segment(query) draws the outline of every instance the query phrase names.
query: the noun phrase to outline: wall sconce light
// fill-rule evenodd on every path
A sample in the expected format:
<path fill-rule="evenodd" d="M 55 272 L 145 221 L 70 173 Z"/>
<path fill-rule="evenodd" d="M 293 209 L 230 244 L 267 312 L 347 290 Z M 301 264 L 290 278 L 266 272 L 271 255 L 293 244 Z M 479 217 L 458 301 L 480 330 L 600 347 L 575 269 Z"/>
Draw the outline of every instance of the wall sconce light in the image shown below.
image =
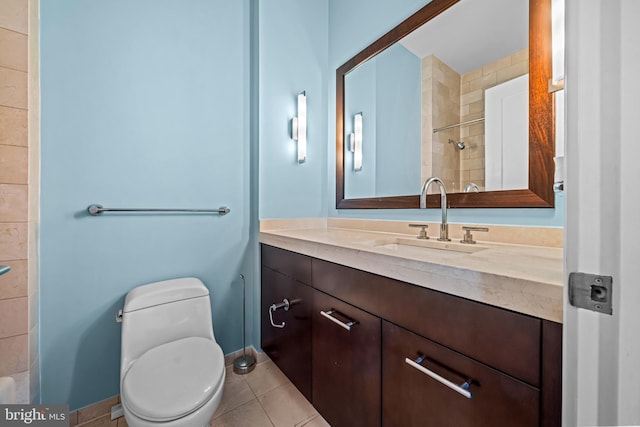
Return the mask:
<path fill-rule="evenodd" d="M 297 141 L 298 149 L 298 163 L 303 163 L 306 161 L 307 149 L 307 116 L 306 93 L 304 91 L 297 96 L 297 110 L 298 116 L 291 119 L 292 129 L 292 139 Z"/>
<path fill-rule="evenodd" d="M 552 78 L 549 83 L 549 92 L 553 93 L 564 88 L 565 32 L 565 0 L 552 0 L 552 50 Z"/>
<path fill-rule="evenodd" d="M 354 170 L 359 172 L 362 168 L 362 143 L 363 121 L 363 117 L 362 113 L 359 113 L 354 116 L 354 132 L 349 134 L 349 147 L 350 151 L 354 153 L 353 157 L 354 161 Z"/>

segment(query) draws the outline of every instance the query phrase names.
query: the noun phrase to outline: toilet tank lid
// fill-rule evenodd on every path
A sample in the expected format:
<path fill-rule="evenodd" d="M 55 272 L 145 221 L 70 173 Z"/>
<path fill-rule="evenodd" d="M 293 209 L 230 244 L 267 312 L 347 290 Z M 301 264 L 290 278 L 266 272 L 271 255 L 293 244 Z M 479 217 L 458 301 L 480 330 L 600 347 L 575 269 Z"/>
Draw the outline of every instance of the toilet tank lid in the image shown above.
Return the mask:
<path fill-rule="evenodd" d="M 208 296 L 209 292 L 205 285 L 198 278 L 179 278 L 143 285 L 135 288 L 128 293 L 126 297 L 123 312 L 129 312 L 145 308 L 168 303 L 197 297 Z"/>

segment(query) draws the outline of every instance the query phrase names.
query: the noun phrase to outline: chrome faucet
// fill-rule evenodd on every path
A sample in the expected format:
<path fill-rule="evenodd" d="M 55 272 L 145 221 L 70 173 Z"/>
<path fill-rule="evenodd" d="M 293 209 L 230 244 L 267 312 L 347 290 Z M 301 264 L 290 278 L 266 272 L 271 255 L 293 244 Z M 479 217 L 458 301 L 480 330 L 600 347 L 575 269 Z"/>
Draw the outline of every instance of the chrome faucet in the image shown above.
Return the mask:
<path fill-rule="evenodd" d="M 470 182 L 470 183 L 466 185 L 463 191 L 463 192 L 467 193 L 472 192 L 478 192 L 480 191 L 478 185 L 472 182 Z"/>
<path fill-rule="evenodd" d="M 451 241 L 448 234 L 447 213 L 447 200 L 446 189 L 444 184 L 440 178 L 436 177 L 429 177 L 425 182 L 422 188 L 420 199 L 420 208 L 422 209 L 426 208 L 427 193 L 431 184 L 436 183 L 439 185 L 441 198 L 441 202 L 442 222 L 440 226 L 440 237 L 436 240 L 443 241 Z"/>

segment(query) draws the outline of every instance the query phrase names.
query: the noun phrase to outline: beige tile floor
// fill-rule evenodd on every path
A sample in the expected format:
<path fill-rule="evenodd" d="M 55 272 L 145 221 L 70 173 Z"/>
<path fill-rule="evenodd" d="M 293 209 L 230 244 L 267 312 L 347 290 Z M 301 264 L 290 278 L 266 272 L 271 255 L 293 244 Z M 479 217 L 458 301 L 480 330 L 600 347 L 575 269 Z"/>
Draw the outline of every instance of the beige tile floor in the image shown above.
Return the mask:
<path fill-rule="evenodd" d="M 254 371 L 246 375 L 235 375 L 231 366 L 227 367 L 223 398 L 209 426 L 216 427 L 325 427 L 329 425 L 272 361 L 268 360 L 257 365 Z M 118 402 L 119 398 L 115 397 L 71 414 L 71 426 L 86 427 L 128 427 L 124 417 L 111 421 L 109 412 L 110 408 Z"/>
<path fill-rule="evenodd" d="M 329 425 L 317 412 L 313 407 L 277 367 L 271 360 L 259 363 L 252 372 L 246 375 L 235 375 L 231 366 L 227 367 L 224 393 L 221 403 L 210 424 L 213 427 L 325 427 Z"/>

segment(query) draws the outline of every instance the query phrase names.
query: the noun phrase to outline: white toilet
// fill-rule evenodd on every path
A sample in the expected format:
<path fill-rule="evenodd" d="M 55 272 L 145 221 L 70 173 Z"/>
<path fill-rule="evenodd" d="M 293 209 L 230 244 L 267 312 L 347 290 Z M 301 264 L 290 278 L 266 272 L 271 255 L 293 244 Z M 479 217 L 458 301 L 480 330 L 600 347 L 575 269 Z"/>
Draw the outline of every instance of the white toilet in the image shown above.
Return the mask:
<path fill-rule="evenodd" d="M 127 424 L 132 427 L 199 427 L 208 425 L 222 398 L 225 376 L 224 355 L 220 346 L 216 343 L 213 331 L 208 288 L 197 278 L 180 278 L 137 287 L 126 295 L 122 321 L 120 387 L 122 404 Z"/>

